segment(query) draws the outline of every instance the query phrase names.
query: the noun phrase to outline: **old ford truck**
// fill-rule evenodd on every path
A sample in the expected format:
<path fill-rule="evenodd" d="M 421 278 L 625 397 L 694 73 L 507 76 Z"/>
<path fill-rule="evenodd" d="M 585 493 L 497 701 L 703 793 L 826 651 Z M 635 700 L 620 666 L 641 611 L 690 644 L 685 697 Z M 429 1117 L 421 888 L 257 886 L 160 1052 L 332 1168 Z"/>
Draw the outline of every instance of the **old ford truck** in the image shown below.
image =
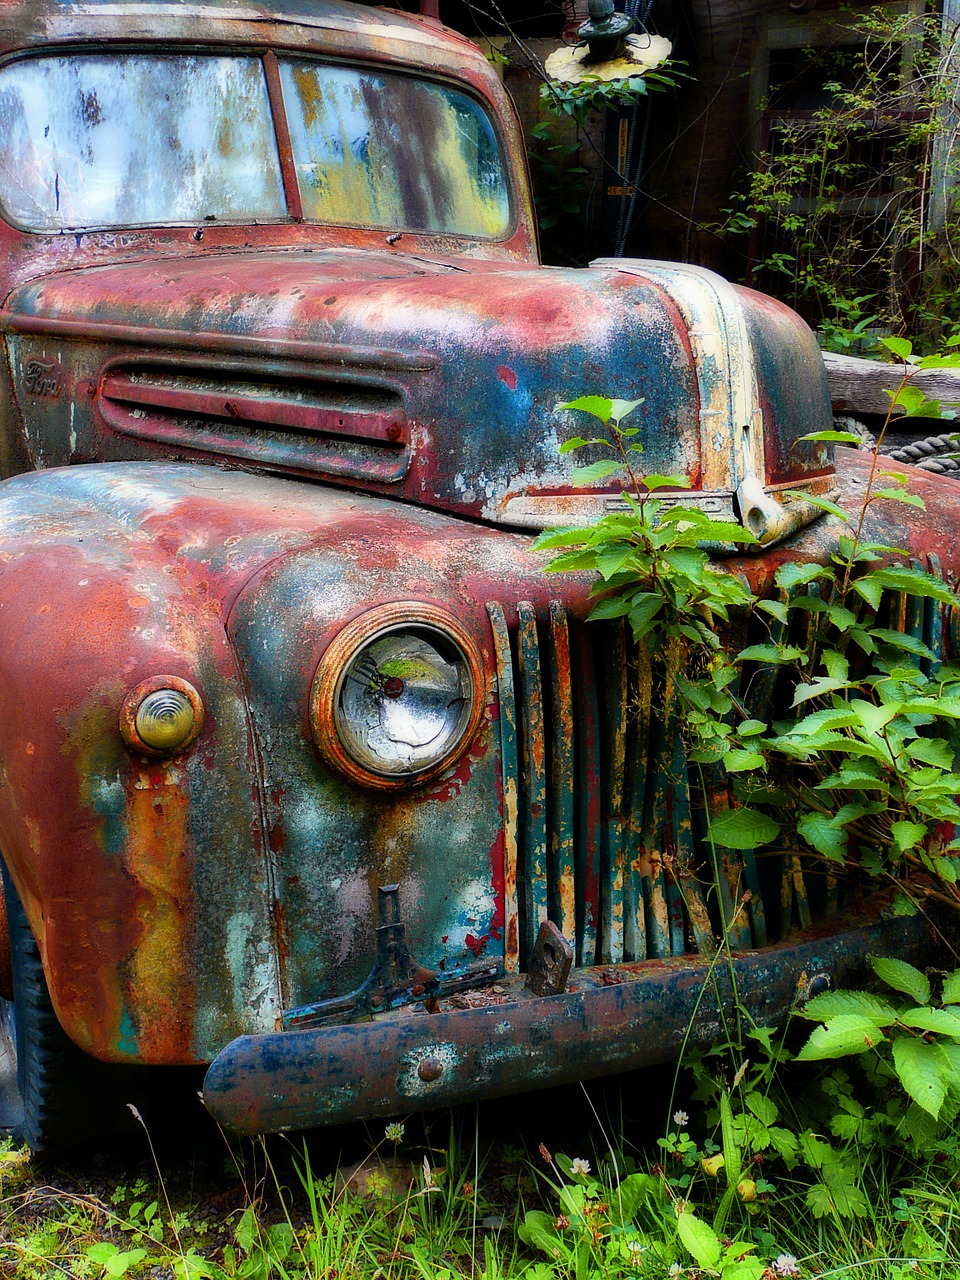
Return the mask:
<path fill-rule="evenodd" d="M 588 579 L 545 574 L 529 543 L 538 529 L 590 520 L 622 503 L 618 480 L 578 488 L 562 445 L 581 425 L 555 405 L 588 392 L 638 399 L 645 468 L 690 477 L 685 500 L 752 530 L 760 543 L 733 566 L 763 592 L 783 557 L 829 555 L 837 530 L 809 496 L 857 501 L 865 469 L 800 438 L 830 424 L 830 401 L 814 337 L 785 307 L 697 268 L 618 258 L 573 271 L 540 266 L 521 137 L 511 105 L 481 52 L 436 19 L 328 0 L 10 1 L 0 5 L 0 720 L 0 833 L 6 909 L 0 940 L 3 1033 L 17 1062 L 21 1135 L 37 1151 L 84 1138 L 99 1090 L 119 1109 L 151 1068 L 205 1067 L 204 1104 L 224 1126 L 251 1133 L 389 1115 L 620 1070 L 673 1055 L 692 1021 L 701 1041 L 715 1034 L 726 981 L 759 1017 L 777 1017 L 806 982 L 849 973 L 866 951 L 918 945 L 921 926 L 807 887 L 796 852 L 742 850 L 712 879 L 702 850 L 703 806 L 728 801 L 699 793 L 683 764 L 683 740 L 648 714 L 639 658 L 619 624 L 586 624 Z M 876 517 L 875 533 L 952 572 L 959 555 L 949 480 L 917 479 L 928 511 Z M 735 958 L 703 994 L 715 938 L 726 929 Z M 924 633 L 951 642 L 939 612 Z"/>

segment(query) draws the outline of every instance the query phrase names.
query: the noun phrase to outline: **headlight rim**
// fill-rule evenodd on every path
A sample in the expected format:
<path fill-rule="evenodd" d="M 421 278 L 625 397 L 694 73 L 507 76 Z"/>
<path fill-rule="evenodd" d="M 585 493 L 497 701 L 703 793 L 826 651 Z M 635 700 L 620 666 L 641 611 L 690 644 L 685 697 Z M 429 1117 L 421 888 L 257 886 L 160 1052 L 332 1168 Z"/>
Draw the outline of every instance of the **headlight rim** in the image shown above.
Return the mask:
<path fill-rule="evenodd" d="M 127 746 L 138 754 L 151 759 L 167 759 L 181 754 L 196 740 L 202 729 L 205 715 L 202 697 L 194 685 L 184 678 L 171 675 L 158 675 L 140 682 L 126 695 L 119 714 L 119 724 L 121 735 Z M 162 748 L 150 746 L 140 737 L 136 724 L 137 714 L 142 703 L 149 695 L 164 690 L 174 690 L 184 695 L 189 702 L 193 711 L 194 721 L 190 732 L 178 745 Z"/>
<path fill-rule="evenodd" d="M 482 719 L 485 705 L 485 671 L 480 649 L 473 635 L 446 609 L 427 602 L 407 600 L 372 607 L 345 624 L 328 645 L 319 661 L 310 690 L 310 725 L 314 741 L 322 757 L 329 766 L 350 781 L 367 788 L 386 791 L 409 790 L 431 781 L 462 758 L 474 740 Z M 464 728 L 455 743 L 430 765 L 405 773 L 382 773 L 364 766 L 349 751 L 337 732 L 337 707 L 341 689 L 350 664 L 360 650 L 392 632 L 418 628 L 435 633 L 458 648 L 465 659 L 472 690 L 472 705 Z"/>

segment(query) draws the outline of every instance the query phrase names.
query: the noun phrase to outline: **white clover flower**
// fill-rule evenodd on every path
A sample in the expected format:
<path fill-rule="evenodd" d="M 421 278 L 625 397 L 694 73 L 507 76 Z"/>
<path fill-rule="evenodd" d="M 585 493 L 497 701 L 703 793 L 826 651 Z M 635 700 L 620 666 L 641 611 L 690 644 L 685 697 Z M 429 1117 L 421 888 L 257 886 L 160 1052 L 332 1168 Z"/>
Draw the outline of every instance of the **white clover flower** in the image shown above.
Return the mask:
<path fill-rule="evenodd" d="M 670 1265 L 668 1271 L 668 1275 L 672 1280 L 681 1275 L 682 1269 L 679 1263 L 675 1262 Z"/>
<path fill-rule="evenodd" d="M 689 1124 L 689 1116 L 687 1112 L 683 1110 L 677 1110 L 673 1115 L 672 1119 L 674 1124 L 679 1127 L 682 1128 Z"/>
<path fill-rule="evenodd" d="M 585 1175 L 589 1174 L 591 1170 L 591 1166 L 588 1160 L 577 1157 L 571 1161 L 571 1174 L 576 1175 L 580 1174 Z"/>
<path fill-rule="evenodd" d="M 800 1274 L 797 1258 L 791 1254 L 783 1253 L 774 1260 L 771 1268 L 777 1276 L 788 1277 L 798 1277 Z"/>
<path fill-rule="evenodd" d="M 386 1140 L 398 1144 L 402 1139 L 404 1135 L 404 1124 L 399 1122 L 393 1122 L 386 1125 L 384 1133 Z"/>

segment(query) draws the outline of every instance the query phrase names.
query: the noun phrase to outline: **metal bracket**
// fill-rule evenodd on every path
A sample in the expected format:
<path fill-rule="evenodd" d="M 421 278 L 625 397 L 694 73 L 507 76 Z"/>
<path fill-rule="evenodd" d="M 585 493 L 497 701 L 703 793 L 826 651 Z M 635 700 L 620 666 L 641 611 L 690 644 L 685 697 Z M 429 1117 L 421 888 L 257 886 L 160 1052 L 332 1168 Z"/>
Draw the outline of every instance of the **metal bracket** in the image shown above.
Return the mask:
<path fill-rule="evenodd" d="M 537 996 L 549 996 L 562 994 L 565 990 L 574 955 L 572 948 L 556 925 L 548 920 L 541 924 L 530 963 L 525 985 L 526 990 Z"/>
<path fill-rule="evenodd" d="M 500 976 L 501 965 L 489 962 L 447 975 L 420 966 L 412 956 L 405 940 L 405 926 L 400 917 L 398 893 L 399 885 L 378 886 L 377 905 L 379 923 L 376 929 L 376 959 L 368 977 L 358 988 L 347 994 L 284 1011 L 282 1021 L 283 1028 L 319 1026 L 331 1023 L 355 1021 L 406 1004 L 419 1003 L 483 986 Z"/>

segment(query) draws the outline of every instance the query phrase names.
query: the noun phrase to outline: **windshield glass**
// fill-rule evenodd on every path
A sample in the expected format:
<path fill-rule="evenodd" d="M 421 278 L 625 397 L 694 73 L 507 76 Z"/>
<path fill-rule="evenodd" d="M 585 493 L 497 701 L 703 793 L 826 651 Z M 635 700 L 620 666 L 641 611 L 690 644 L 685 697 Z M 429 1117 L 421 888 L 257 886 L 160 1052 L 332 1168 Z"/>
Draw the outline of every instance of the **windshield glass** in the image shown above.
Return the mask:
<path fill-rule="evenodd" d="M 262 57 L 126 52 L 113 55 L 79 54 L 22 58 L 0 68 L 0 201 L 9 219 L 22 226 L 41 232 L 205 222 L 272 222 L 290 217 Z M 375 72 L 287 58 L 279 66 L 292 149 L 288 188 L 297 184 L 306 221 L 502 239 L 511 229 L 510 196 L 496 134 L 483 106 L 457 89 L 399 74 Z"/>
<path fill-rule="evenodd" d="M 456 233 L 484 238 L 499 238 L 509 229 L 510 205 L 498 143 L 489 118 L 477 102 L 453 88 L 408 77 L 300 61 L 281 63 L 281 79 L 303 212 L 307 219 L 364 226 Z"/>
<path fill-rule="evenodd" d="M 34 58 L 13 62 L 0 70 L 0 193 L 7 211 L 19 224 L 46 231 L 77 228 L 220 220 L 275 220 L 286 215 L 280 167 L 262 62 L 258 58 L 124 54 Z"/>

